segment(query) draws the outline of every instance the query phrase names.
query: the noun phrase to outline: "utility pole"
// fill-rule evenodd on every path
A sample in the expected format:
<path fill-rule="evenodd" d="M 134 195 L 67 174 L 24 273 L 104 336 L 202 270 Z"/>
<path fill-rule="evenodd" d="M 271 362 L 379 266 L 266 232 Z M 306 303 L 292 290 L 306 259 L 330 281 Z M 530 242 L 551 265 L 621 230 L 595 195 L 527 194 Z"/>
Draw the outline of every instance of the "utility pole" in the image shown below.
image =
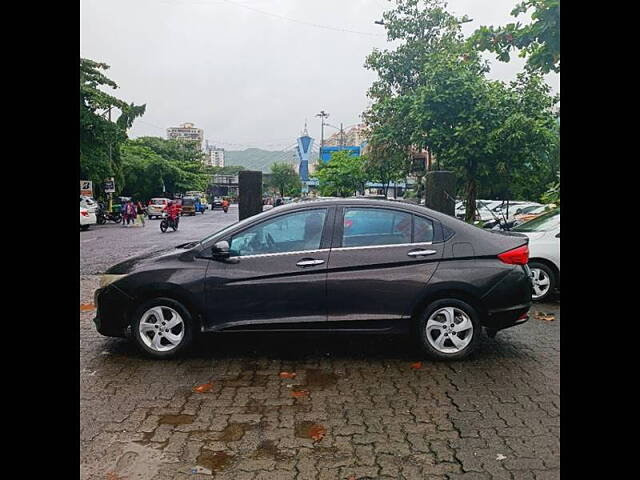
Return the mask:
<path fill-rule="evenodd" d="M 319 153 L 319 161 L 322 162 L 322 156 L 324 144 L 324 119 L 328 117 L 330 115 L 323 110 L 318 114 L 316 114 L 316 117 L 320 117 L 321 119 L 321 139 Z"/>
<path fill-rule="evenodd" d="M 340 138 L 341 138 L 340 142 L 340 146 L 343 147 L 344 147 L 344 137 L 343 124 L 341 121 L 340 128 Z"/>
<path fill-rule="evenodd" d="M 112 197 L 113 193 L 109 192 L 108 197 L 108 211 L 112 213 Z M 112 164 L 112 142 L 110 138 L 109 147 L 109 161 L 110 167 Z M 112 106 L 110 106 L 108 112 L 108 121 L 111 122 L 111 114 Z M 115 181 L 114 184 L 115 186 Z M 124 223 L 124 218 L 123 221 Z"/>

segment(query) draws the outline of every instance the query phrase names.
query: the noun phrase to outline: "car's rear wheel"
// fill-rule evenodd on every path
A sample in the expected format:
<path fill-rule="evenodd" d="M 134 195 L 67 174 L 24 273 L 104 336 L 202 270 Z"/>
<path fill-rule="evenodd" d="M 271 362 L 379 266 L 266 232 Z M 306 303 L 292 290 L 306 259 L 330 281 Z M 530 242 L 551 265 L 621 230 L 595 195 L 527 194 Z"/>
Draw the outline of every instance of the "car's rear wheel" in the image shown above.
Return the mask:
<path fill-rule="evenodd" d="M 80 225 L 80 229 L 83 231 L 85 231 L 89 229 L 89 225 Z"/>
<path fill-rule="evenodd" d="M 539 302 L 547 300 L 555 288 L 556 282 L 555 273 L 546 264 L 535 262 L 530 262 L 529 266 L 532 276 L 533 285 L 532 300 Z"/>
<path fill-rule="evenodd" d="M 180 303 L 170 298 L 157 298 L 146 302 L 137 309 L 132 324 L 133 338 L 142 352 L 154 358 L 171 358 L 183 351 L 192 343 L 194 334 L 193 321 L 189 311 Z"/>
<path fill-rule="evenodd" d="M 432 358 L 451 360 L 464 358 L 471 354 L 475 348 L 481 331 L 478 314 L 472 306 L 461 300 L 450 298 L 435 300 L 424 310 L 418 322 L 418 340 L 424 352 Z"/>

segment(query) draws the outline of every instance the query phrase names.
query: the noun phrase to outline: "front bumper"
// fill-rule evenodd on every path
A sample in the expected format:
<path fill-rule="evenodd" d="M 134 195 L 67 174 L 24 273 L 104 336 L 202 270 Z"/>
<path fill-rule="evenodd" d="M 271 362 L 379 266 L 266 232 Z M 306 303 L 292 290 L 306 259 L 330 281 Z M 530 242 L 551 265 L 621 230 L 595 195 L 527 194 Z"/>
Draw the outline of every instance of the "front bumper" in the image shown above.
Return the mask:
<path fill-rule="evenodd" d="M 132 299 L 121 290 L 112 285 L 106 287 L 97 289 L 94 295 L 94 304 L 96 307 L 96 315 L 93 320 L 97 330 L 101 334 L 105 336 L 116 337 L 125 337 L 127 328 L 129 325 L 129 313 L 132 307 Z"/>

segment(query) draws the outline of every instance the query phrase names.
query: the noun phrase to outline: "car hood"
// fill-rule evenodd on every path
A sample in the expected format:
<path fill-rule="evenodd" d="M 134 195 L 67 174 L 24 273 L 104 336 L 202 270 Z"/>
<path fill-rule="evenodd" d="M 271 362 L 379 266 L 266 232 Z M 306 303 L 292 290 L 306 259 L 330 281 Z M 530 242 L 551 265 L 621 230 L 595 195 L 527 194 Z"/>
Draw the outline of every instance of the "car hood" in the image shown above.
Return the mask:
<path fill-rule="evenodd" d="M 193 250 L 197 249 L 199 242 L 190 242 L 188 243 L 155 251 L 139 255 L 114 265 L 105 271 L 106 274 L 112 274 L 121 275 L 128 274 L 151 265 L 176 259 L 185 255 L 191 256 Z"/>

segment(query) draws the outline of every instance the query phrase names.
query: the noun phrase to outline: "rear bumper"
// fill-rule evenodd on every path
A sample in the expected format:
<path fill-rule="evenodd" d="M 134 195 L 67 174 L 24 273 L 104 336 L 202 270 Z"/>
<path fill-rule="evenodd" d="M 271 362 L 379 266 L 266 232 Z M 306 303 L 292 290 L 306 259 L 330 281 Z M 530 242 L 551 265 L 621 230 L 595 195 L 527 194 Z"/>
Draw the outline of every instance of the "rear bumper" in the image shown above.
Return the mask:
<path fill-rule="evenodd" d="M 489 312 L 488 316 L 484 323 L 484 326 L 489 329 L 496 330 L 500 330 L 522 324 L 528 321 L 530 316 L 528 314 L 531 304 L 530 302 L 526 304 L 495 311 Z"/>
<path fill-rule="evenodd" d="M 128 313 L 132 305 L 130 297 L 116 287 L 108 286 L 107 287 L 98 289 L 94 294 L 94 304 L 96 307 L 96 315 L 93 320 L 97 330 L 102 335 L 112 337 L 125 337 L 127 328 L 129 324 Z"/>
<path fill-rule="evenodd" d="M 484 296 L 483 301 L 486 307 L 486 314 L 483 324 L 486 328 L 494 330 L 500 330 L 524 323 L 529 319 L 527 313 L 531 306 L 532 285 L 531 282 L 530 272 L 527 266 L 514 266 L 514 268 Z"/>

